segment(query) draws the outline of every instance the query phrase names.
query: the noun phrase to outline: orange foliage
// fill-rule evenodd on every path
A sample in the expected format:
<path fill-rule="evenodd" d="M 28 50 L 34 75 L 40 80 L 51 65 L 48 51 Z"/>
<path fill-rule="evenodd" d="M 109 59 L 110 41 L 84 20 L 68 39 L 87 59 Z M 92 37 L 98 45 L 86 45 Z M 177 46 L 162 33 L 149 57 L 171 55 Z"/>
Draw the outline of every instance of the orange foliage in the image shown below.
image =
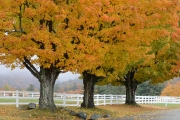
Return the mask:
<path fill-rule="evenodd" d="M 161 94 L 161 96 L 180 96 L 180 82 L 177 82 L 173 84 L 168 83 L 166 87 L 164 89 Z"/>
<path fill-rule="evenodd" d="M 153 83 L 163 82 L 172 78 L 177 75 L 177 71 L 172 71 L 178 60 L 179 48 L 180 43 L 179 40 L 180 35 L 179 32 L 180 29 L 178 24 L 180 20 L 179 12 L 179 3 L 176 1 L 157 0 L 147 1 L 140 1 L 136 2 L 130 1 L 123 1 L 119 2 L 118 4 L 116 0 L 111 3 L 114 4 L 113 10 L 117 12 L 112 12 L 113 16 L 115 22 L 113 27 L 111 27 L 102 39 L 111 44 L 109 52 L 106 55 L 104 68 L 111 68 L 107 69 L 109 78 L 101 84 L 105 83 L 119 80 L 123 80 L 123 76 L 124 76 L 130 71 L 135 71 L 134 80 L 141 82 L 148 80 L 152 80 Z M 102 30 L 102 34 L 107 30 Z M 119 12 L 119 16 L 117 15 Z"/>
<path fill-rule="evenodd" d="M 28 64 L 30 68 L 33 63 L 41 67 L 39 68 L 48 68 L 52 67 L 56 69 L 75 71 L 81 73 L 86 70 L 89 70 L 93 74 L 101 76 L 105 76 L 110 73 L 104 69 L 102 70 L 97 70 L 97 67 L 102 66 L 105 68 L 111 68 L 113 67 L 116 72 L 112 77 L 117 77 L 117 73 L 123 74 L 135 67 L 140 66 L 149 66 L 154 67 L 154 62 L 160 61 L 164 62 L 168 56 L 164 56 L 165 53 L 175 52 L 170 50 L 171 46 L 174 42 L 179 40 L 179 29 L 178 25 L 179 19 L 178 13 L 179 5 L 176 1 L 158 0 L 152 0 L 147 2 L 146 0 L 129 0 L 131 1 L 121 0 L 72 0 L 68 3 L 64 0 L 0 0 L 1 3 L 0 10 L 0 34 L 1 39 L 0 44 L 0 59 L 1 63 L 14 68 L 19 66 L 24 67 L 22 63 L 29 61 Z M 142 79 L 145 75 L 148 76 L 152 75 L 156 76 L 155 72 L 150 71 L 142 72 L 140 68 L 139 71 L 143 74 L 135 76 L 139 79 Z M 165 42 L 165 46 L 160 46 L 160 48 L 156 49 L 156 45 L 151 44 L 156 41 Z M 8 35 L 3 34 L 8 31 Z M 33 67 L 31 71 L 36 71 Z M 166 61 L 170 63 L 171 61 Z"/>

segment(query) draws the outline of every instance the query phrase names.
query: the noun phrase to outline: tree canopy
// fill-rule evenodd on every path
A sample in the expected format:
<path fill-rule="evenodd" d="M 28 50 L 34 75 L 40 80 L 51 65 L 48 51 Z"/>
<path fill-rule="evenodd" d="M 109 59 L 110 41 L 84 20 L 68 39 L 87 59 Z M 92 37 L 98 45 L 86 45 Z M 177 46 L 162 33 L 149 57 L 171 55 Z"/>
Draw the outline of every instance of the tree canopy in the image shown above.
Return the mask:
<path fill-rule="evenodd" d="M 115 4 L 120 8 L 118 13 L 122 13 L 118 16 L 119 18 L 119 25 L 115 25 L 120 29 L 121 32 L 115 33 L 117 42 L 111 46 L 110 52 L 106 56 L 106 61 L 103 67 L 106 68 L 107 74 L 109 77 L 103 82 L 112 82 L 123 81 L 125 76 L 129 72 L 135 72 L 133 80 L 135 79 L 141 82 L 151 79 L 154 83 L 162 82 L 171 78 L 177 71 L 172 72 L 173 67 L 176 65 L 175 61 L 178 61 L 179 52 L 178 54 L 179 46 L 179 18 L 178 13 L 179 7 L 177 1 L 156 1 L 152 1 L 130 2 Z"/>
<path fill-rule="evenodd" d="M 118 7 L 119 13 L 117 10 L 118 23 L 116 26 L 119 30 L 114 31 L 115 39 L 117 41 L 112 43 L 110 51 L 106 55 L 106 62 L 102 66 L 106 71 L 107 78 L 103 81 L 102 81 L 97 84 L 104 84 L 111 83 L 115 85 L 122 84 L 126 86 L 126 104 L 135 104 L 135 93 L 137 85 L 150 79 L 152 83 L 156 83 L 163 82 L 172 78 L 173 77 L 178 75 L 179 71 L 173 70 L 179 60 L 179 39 L 180 35 L 179 30 L 179 6 L 178 1 L 165 1 L 153 0 L 151 1 L 126 1 L 120 2 L 114 5 Z"/>
<path fill-rule="evenodd" d="M 3 7 L 1 10 L 1 20 L 2 18 L 1 25 L 1 55 L 1 63 L 9 65 L 13 68 L 18 65 L 22 66 L 23 65 L 30 67 L 34 73 L 36 70 L 29 64 L 35 64 L 39 66 L 43 66 L 45 68 L 49 68 L 52 64 L 58 68 L 58 66 L 61 70 L 63 65 L 64 67 L 65 57 L 66 50 L 72 47 L 67 45 L 70 43 L 64 41 L 68 41 L 67 35 L 64 35 L 64 28 L 62 24 L 64 19 L 62 11 L 52 0 L 45 1 L 34 0 L 36 1 L 28 0 L 8 0 L 6 1 L 1 1 Z M 8 35 L 4 35 L 5 31 Z"/>
<path fill-rule="evenodd" d="M 0 0 L 1 4 L 0 9 L 0 39 L 0 63 L 12 68 L 19 67 L 25 67 L 38 79 L 41 84 L 40 108 L 49 108 L 54 109 L 53 97 L 53 93 L 55 81 L 60 73 L 68 71 L 77 72 L 83 74 L 85 83 L 89 81 L 89 85 L 85 86 L 86 89 L 93 89 L 93 87 L 89 88 L 88 87 L 95 84 L 99 78 L 106 77 L 102 84 L 110 83 L 115 84 L 120 83 L 124 84 L 128 80 L 140 83 L 150 79 L 154 82 L 161 82 L 174 76 L 177 71 L 173 71 L 173 67 L 177 64 L 179 45 L 179 36 L 180 32 L 179 27 L 179 1 L 175 0 L 170 1 L 164 0 L 120 0 L 90 0 L 6 0 Z M 133 82 L 133 88 L 129 88 L 134 91 L 135 87 Z"/>

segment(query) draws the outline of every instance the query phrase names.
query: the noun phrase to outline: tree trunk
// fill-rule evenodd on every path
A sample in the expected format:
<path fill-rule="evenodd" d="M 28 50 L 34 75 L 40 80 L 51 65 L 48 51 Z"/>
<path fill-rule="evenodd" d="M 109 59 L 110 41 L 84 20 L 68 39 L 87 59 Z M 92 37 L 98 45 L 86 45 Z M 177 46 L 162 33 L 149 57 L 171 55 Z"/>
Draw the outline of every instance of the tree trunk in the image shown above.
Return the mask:
<path fill-rule="evenodd" d="M 97 77 L 95 75 L 91 74 L 89 74 L 89 73 L 85 71 L 84 73 L 83 71 L 83 77 L 84 91 L 83 104 L 82 102 L 81 107 L 90 108 L 91 108 L 95 107 L 94 102 L 94 88 L 95 84 L 97 81 Z"/>
<path fill-rule="evenodd" d="M 53 70 L 49 68 L 43 69 L 45 68 L 41 68 L 40 71 L 40 76 L 39 80 L 40 84 L 40 91 L 39 106 L 40 109 L 44 109 L 45 108 L 50 109 L 54 111 L 56 108 L 56 104 L 55 106 L 53 95 L 54 97 L 53 93 L 54 95 L 54 88 L 55 82 L 60 72 L 57 70 Z"/>
<path fill-rule="evenodd" d="M 136 80 L 132 79 L 134 78 L 134 73 L 136 72 L 127 72 L 129 73 L 125 76 L 125 80 L 126 94 L 126 99 L 125 104 L 134 105 L 136 105 L 135 98 L 135 93 L 137 86 L 138 85 Z"/>

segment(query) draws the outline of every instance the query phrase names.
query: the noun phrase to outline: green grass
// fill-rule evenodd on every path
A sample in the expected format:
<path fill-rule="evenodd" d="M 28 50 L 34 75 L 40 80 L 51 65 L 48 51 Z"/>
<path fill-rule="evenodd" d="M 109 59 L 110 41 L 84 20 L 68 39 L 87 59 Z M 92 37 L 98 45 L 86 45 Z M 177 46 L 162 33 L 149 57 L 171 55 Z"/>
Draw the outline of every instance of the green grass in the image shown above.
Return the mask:
<path fill-rule="evenodd" d="M 1 97 L 0 102 L 16 102 L 16 99 L 10 99 L 2 98 Z"/>
<path fill-rule="evenodd" d="M 99 100 L 98 103 L 104 103 L 104 100 Z M 111 103 L 111 100 L 105 100 L 106 103 Z M 121 100 L 117 100 L 118 104 L 120 102 L 124 102 Z M 116 103 L 116 100 L 112 100 L 112 103 Z M 97 100 L 95 98 L 94 103 L 97 103 Z"/>
<path fill-rule="evenodd" d="M 36 99 L 19 99 L 19 102 L 38 102 L 40 100 Z M 1 97 L 0 102 L 5 102 L 3 103 L 10 102 L 11 102 L 15 103 L 16 101 L 15 97 L 14 99 L 10 99 L 2 98 Z"/>
<path fill-rule="evenodd" d="M 37 103 L 40 101 L 37 99 L 19 99 L 19 102 L 23 103 L 23 102 L 27 103 L 34 102 L 32 103 Z M 14 98 L 9 99 L 5 98 L 0 98 L 0 104 L 1 102 L 6 103 L 10 103 L 8 102 L 12 103 L 15 103 L 16 101 L 16 99 Z M 63 104 L 63 100 L 54 100 L 55 104 Z M 77 104 L 77 101 L 66 101 L 66 104 Z M 79 103 L 81 103 L 80 101 Z"/>
<path fill-rule="evenodd" d="M 25 102 L 25 103 L 29 102 L 33 102 L 37 103 L 40 101 L 37 99 L 19 99 L 19 102 Z M 9 99 L 5 98 L 0 98 L 0 102 L 11 102 L 15 103 L 16 101 L 16 99 L 14 98 Z M 77 104 L 77 101 L 75 99 L 71 99 L 71 100 L 75 100 L 76 101 L 66 101 L 66 104 Z M 55 100 L 53 101 L 57 104 L 63 104 L 63 100 Z M 98 103 L 104 103 L 104 100 L 99 100 Z M 110 100 L 106 100 L 106 103 L 110 103 L 111 102 Z M 97 102 L 95 99 L 94 103 L 96 104 Z M 116 100 L 111 101 L 113 102 L 116 102 Z M 78 103 L 83 103 L 81 101 Z"/>
<path fill-rule="evenodd" d="M 180 108 L 180 104 L 167 104 L 167 108 L 173 109 L 178 108 Z M 164 103 L 159 103 L 157 104 L 149 104 L 149 105 L 162 107 L 166 107 L 166 104 Z"/>

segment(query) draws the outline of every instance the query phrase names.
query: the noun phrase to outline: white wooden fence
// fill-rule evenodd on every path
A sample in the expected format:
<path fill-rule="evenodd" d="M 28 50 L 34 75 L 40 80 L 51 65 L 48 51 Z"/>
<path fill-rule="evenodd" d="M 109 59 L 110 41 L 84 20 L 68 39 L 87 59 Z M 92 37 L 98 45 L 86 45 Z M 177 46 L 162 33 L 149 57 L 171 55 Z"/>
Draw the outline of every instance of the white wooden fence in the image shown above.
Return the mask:
<path fill-rule="evenodd" d="M 0 105 L 11 104 L 12 104 L 16 105 L 17 108 L 19 104 L 27 104 L 31 102 L 38 104 L 40 93 L 38 92 L 17 91 L 16 91 L 0 91 Z M 59 106 L 80 106 L 83 100 L 83 95 L 81 94 L 68 94 L 54 93 L 54 100 L 56 105 Z M 136 96 L 136 102 L 140 104 L 151 104 L 164 103 L 166 107 L 167 105 L 168 104 L 180 104 L 180 97 L 154 96 Z M 124 95 L 113 95 L 111 94 L 107 95 L 103 94 L 105 95 L 96 94 L 95 96 L 94 94 L 94 101 L 96 106 L 100 105 L 104 105 L 111 104 L 109 105 L 116 104 L 124 104 L 126 96 Z"/>

